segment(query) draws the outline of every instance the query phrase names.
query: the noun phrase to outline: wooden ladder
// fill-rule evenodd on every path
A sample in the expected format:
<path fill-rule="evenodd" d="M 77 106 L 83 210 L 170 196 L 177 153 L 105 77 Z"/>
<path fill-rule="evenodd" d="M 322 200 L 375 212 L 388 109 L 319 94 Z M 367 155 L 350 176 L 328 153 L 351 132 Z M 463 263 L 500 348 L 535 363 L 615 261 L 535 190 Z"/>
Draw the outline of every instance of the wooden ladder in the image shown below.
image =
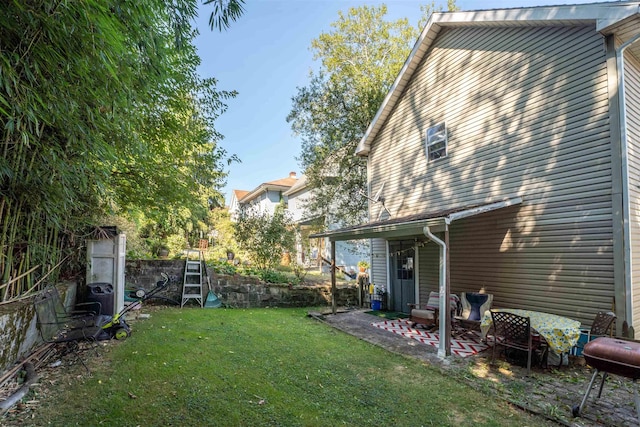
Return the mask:
<path fill-rule="evenodd" d="M 202 281 L 203 263 L 202 253 L 200 250 L 186 249 L 186 258 L 184 274 L 183 287 L 181 306 L 182 308 L 189 300 L 193 299 L 203 307 L 204 300 L 203 295 L 203 285 Z M 197 256 L 197 260 L 193 258 Z"/>

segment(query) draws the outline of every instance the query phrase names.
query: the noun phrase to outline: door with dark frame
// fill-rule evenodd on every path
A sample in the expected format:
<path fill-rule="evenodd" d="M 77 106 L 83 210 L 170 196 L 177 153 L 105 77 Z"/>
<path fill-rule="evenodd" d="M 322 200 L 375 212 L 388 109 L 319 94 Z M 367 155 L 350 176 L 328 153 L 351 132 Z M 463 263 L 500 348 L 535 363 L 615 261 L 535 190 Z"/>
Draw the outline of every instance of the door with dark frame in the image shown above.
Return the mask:
<path fill-rule="evenodd" d="M 409 313 L 409 308 L 408 304 L 415 303 L 415 281 L 414 276 L 415 255 L 414 242 L 389 242 L 390 260 L 391 294 L 389 303 L 392 310 L 398 312 Z"/>

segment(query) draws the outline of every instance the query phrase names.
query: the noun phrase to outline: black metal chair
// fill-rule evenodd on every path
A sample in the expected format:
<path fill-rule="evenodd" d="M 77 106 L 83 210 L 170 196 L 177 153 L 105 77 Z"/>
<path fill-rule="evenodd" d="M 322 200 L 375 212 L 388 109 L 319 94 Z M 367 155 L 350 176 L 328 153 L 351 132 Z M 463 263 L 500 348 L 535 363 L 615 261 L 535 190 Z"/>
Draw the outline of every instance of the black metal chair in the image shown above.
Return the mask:
<path fill-rule="evenodd" d="M 98 311 L 67 311 L 56 288 L 54 285 L 49 285 L 34 298 L 34 307 L 36 312 L 38 329 L 44 342 L 49 343 L 60 344 L 66 352 L 71 352 L 84 367 L 90 372 L 85 362 L 80 356 L 79 341 L 89 341 L 98 355 L 97 349 L 97 337 L 103 332 L 98 323 L 99 315 L 99 303 L 93 302 L 89 304 L 94 307 L 98 306 Z"/>
<path fill-rule="evenodd" d="M 596 314 L 596 316 L 589 331 L 591 336 L 604 336 L 608 334 L 613 337 L 613 323 L 617 317 L 614 312 L 605 312 L 601 311 Z"/>
<path fill-rule="evenodd" d="M 581 338 L 586 337 L 586 339 L 580 339 L 573 349 L 571 354 L 578 355 L 582 355 L 582 351 L 587 343 L 596 338 L 603 336 L 613 336 L 614 323 L 617 317 L 612 311 L 607 312 L 601 311 L 596 314 L 596 315 L 590 329 L 581 329 Z"/>
<path fill-rule="evenodd" d="M 540 337 L 536 335 L 536 340 L 534 340 L 530 323 L 530 318 L 503 311 L 497 311 L 491 310 L 492 322 L 494 341 L 492 360 L 495 360 L 495 352 L 498 344 L 506 348 L 511 348 L 523 351 L 527 353 L 527 375 L 530 374 L 531 368 L 532 356 L 534 352 L 541 344 Z"/>

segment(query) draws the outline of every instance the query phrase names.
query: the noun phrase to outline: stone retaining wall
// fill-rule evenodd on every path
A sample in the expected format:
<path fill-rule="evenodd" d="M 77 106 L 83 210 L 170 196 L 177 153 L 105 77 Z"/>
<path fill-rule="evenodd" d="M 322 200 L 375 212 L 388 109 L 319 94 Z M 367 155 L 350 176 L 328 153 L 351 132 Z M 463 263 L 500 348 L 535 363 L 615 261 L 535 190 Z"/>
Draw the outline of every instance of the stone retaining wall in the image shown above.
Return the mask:
<path fill-rule="evenodd" d="M 291 286 L 287 284 L 271 284 L 254 277 L 220 275 L 208 270 L 208 275 L 212 290 L 225 306 L 241 308 L 268 307 L 309 307 L 326 306 L 331 304 L 331 289 L 329 285 Z M 157 295 L 177 303 L 181 301 L 184 270 L 184 260 L 138 260 L 126 262 L 126 288 L 131 289 L 143 288 L 148 292 L 154 288 L 155 284 L 161 277 L 161 273 L 167 274 L 170 278 L 170 283 L 168 287 Z M 336 301 L 338 306 L 355 305 L 357 300 L 357 289 L 355 284 L 337 286 Z M 193 301 L 187 303 L 192 306 Z"/>
<path fill-rule="evenodd" d="M 0 374 L 11 367 L 15 362 L 21 358 L 31 353 L 34 348 L 42 342 L 37 327 L 37 320 L 32 297 L 23 300 L 3 305 L 0 306 Z M 70 282 L 66 282 L 58 286 L 58 289 L 66 307 L 73 307 L 77 288 L 75 283 Z"/>
<path fill-rule="evenodd" d="M 269 284 L 252 277 L 217 275 L 210 271 L 209 276 L 212 289 L 224 306 L 242 308 L 275 307 L 308 307 L 329 306 L 331 302 L 331 289 L 329 285 L 293 286 L 286 284 Z M 20 358 L 30 353 L 41 341 L 37 328 L 36 318 L 32 298 L 0 306 L 0 372 L 7 370 Z M 181 300 L 185 260 L 131 260 L 126 262 L 126 288 L 134 290 L 139 288 L 151 291 L 164 273 L 169 276 L 170 282 L 166 289 L 156 294 L 157 298 L 152 299 L 145 303 L 162 302 L 179 305 Z M 357 302 L 357 289 L 355 284 L 337 286 L 336 300 L 337 306 L 354 306 Z M 77 295 L 80 300 L 86 292 L 74 283 L 65 283 L 57 286 L 60 292 L 64 297 L 67 308 L 75 305 Z M 187 305 L 195 305 L 192 299 Z"/>

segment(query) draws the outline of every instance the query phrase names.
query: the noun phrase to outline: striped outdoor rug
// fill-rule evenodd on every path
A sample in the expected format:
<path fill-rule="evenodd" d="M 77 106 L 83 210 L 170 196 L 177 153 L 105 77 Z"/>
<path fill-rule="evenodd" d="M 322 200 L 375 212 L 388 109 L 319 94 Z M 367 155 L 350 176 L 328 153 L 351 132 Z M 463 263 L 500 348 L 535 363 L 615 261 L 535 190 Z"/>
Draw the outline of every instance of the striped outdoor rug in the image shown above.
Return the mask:
<path fill-rule="evenodd" d="M 416 340 L 419 342 L 437 347 L 439 342 L 439 336 L 438 332 L 432 332 L 422 329 L 410 328 L 410 322 L 405 319 L 399 319 L 395 320 L 387 320 L 379 322 L 371 323 L 372 326 Z M 474 333 L 474 335 L 469 333 L 462 336 L 460 339 L 451 337 L 451 353 L 461 357 L 465 357 L 476 354 L 488 348 L 488 346 L 481 341 L 480 336 Z"/>

